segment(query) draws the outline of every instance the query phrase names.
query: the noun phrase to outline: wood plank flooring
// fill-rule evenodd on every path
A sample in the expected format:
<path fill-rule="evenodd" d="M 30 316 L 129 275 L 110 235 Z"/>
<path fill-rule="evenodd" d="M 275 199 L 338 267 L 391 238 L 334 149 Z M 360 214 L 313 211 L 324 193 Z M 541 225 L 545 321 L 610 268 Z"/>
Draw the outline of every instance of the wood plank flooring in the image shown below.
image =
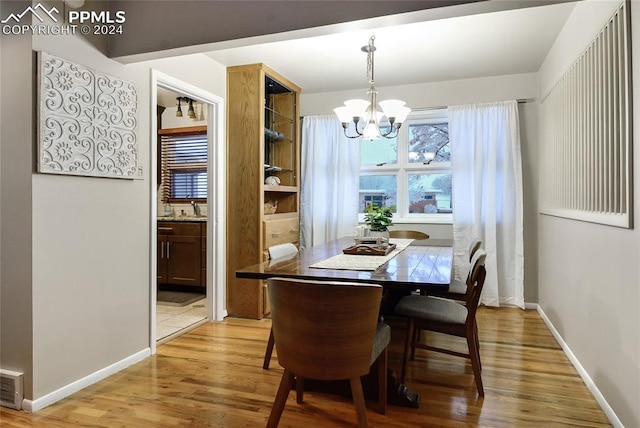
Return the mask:
<path fill-rule="evenodd" d="M 265 427 L 282 372 L 274 352 L 270 370 L 262 370 L 262 361 L 271 322 L 229 318 L 222 322 L 209 323 L 158 347 L 157 354 L 34 414 L 0 407 L 0 425 L 4 428 L 27 427 L 65 428 L 86 427 Z M 447 427 L 470 426 L 505 427 L 573 426 L 588 427 L 612 426 L 536 312 L 507 308 L 495 309 L 481 308 L 478 314 L 485 398 L 477 397 L 469 362 L 463 359 L 422 350 L 417 351 L 416 360 L 408 364 L 407 385 L 421 395 L 419 410 L 390 405 L 386 416 L 368 410 L 369 426 L 374 427 Z M 305 393 L 305 404 L 297 405 L 292 391 L 283 414 L 279 427 L 351 427 L 356 425 L 355 411 L 349 399 L 312 392 Z M 400 371 L 404 333 L 401 325 L 393 324 L 388 367 Z M 440 345 L 465 345 L 457 339 L 433 336 Z"/>

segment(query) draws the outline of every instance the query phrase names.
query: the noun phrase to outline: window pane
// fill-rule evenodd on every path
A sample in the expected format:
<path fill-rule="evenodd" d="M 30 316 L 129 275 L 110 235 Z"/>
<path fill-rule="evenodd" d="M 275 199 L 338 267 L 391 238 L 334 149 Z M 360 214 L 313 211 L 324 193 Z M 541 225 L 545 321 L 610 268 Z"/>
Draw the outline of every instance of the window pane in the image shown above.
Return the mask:
<path fill-rule="evenodd" d="M 394 175 L 369 175 L 360 177 L 359 206 L 359 212 L 363 213 L 366 206 L 373 204 L 378 206 L 395 207 L 397 204 L 397 177 Z"/>
<path fill-rule="evenodd" d="M 441 213 L 452 213 L 452 199 L 451 201 L 452 187 L 451 174 L 409 174 L 408 178 L 409 198 L 409 202 L 408 213 L 424 213 L 428 214 Z"/>
<path fill-rule="evenodd" d="M 171 184 L 172 188 L 171 195 L 172 198 L 199 199 L 207 199 L 207 172 L 178 172 L 174 171 L 172 174 Z"/>
<path fill-rule="evenodd" d="M 362 140 L 361 145 L 361 164 L 364 165 L 391 164 L 397 164 L 397 138 L 388 139 L 383 137 L 379 138 L 374 140 Z M 381 132 L 388 132 L 388 128 L 382 128 Z"/>
<path fill-rule="evenodd" d="M 448 123 L 425 123 L 423 124 L 411 124 L 409 127 L 409 143 L 408 148 L 409 154 L 408 158 L 410 163 L 422 163 L 427 162 L 437 151 L 433 162 L 450 162 L 450 151 Z"/>

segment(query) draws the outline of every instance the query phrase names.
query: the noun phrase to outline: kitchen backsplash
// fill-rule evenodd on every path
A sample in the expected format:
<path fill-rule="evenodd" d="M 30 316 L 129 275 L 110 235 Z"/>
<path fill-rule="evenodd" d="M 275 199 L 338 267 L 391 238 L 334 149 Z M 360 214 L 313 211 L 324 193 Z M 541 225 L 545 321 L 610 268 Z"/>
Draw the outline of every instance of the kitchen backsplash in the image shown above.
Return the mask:
<path fill-rule="evenodd" d="M 164 214 L 165 210 L 165 205 L 172 210 L 174 216 L 178 217 L 181 216 L 184 211 L 184 215 L 188 217 L 194 217 L 194 210 L 193 206 L 189 203 L 173 203 L 167 204 L 163 203 L 160 197 L 158 197 L 157 210 L 157 216 L 159 217 L 168 216 Z M 200 217 L 207 217 L 207 207 L 206 202 L 197 204 Z M 162 195 L 162 185 L 158 189 L 158 195 Z"/>

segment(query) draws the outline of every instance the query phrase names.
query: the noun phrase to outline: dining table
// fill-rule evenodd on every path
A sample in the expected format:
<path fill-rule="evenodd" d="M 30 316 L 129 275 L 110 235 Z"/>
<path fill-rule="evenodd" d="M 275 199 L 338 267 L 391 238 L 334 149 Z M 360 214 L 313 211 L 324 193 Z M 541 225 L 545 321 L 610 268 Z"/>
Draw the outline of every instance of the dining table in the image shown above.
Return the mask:
<path fill-rule="evenodd" d="M 385 294 L 408 293 L 418 290 L 423 293 L 448 290 L 453 270 L 453 241 L 449 239 L 427 239 L 421 240 L 389 239 L 389 244 L 395 244 L 396 248 L 385 255 L 344 254 L 358 243 L 354 237 L 345 237 L 303 249 L 293 255 L 266 261 L 239 269 L 235 273 L 237 278 L 258 279 L 264 280 L 275 277 L 309 280 L 348 282 L 377 284 L 383 286 Z M 398 381 L 394 371 L 388 369 L 388 403 L 408 407 L 419 408 L 419 395 Z M 376 388 L 367 388 L 368 382 L 365 375 L 363 382 L 365 395 Z M 309 384 L 305 381 L 305 390 Z M 348 394 L 347 388 L 342 393 Z"/>
<path fill-rule="evenodd" d="M 449 239 L 433 239 L 415 240 L 390 238 L 389 244 L 399 243 L 397 250 L 385 256 L 371 255 L 356 255 L 344 254 L 344 250 L 354 246 L 355 237 L 345 237 L 303 249 L 291 256 L 262 262 L 236 270 L 236 278 L 267 279 L 271 277 L 278 277 L 311 280 L 369 283 L 381 285 L 386 290 L 393 289 L 414 290 L 419 289 L 426 292 L 448 290 L 451 280 L 453 261 L 453 241 Z"/>

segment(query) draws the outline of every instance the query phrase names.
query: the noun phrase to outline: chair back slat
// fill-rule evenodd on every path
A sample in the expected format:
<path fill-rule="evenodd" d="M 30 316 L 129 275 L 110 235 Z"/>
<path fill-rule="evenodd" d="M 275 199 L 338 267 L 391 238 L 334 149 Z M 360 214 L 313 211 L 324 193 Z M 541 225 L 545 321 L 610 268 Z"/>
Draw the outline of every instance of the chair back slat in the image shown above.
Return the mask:
<path fill-rule="evenodd" d="M 427 234 L 419 231 L 409 230 L 393 230 L 389 232 L 389 237 L 392 238 L 418 239 L 429 239 L 430 236 Z"/>
<path fill-rule="evenodd" d="M 473 257 L 478 249 L 480 249 L 482 242 L 479 238 L 474 238 L 471 242 L 469 246 L 469 250 L 468 253 L 469 257 L 469 261 L 471 264 Z"/>
<path fill-rule="evenodd" d="M 382 287 L 378 285 L 296 280 L 280 278 L 272 278 L 267 281 L 268 295 L 271 307 L 272 326 L 279 363 L 291 372 L 308 379 L 331 380 L 346 379 L 367 374 L 369 370 L 382 293 Z"/>
<path fill-rule="evenodd" d="M 466 304 L 468 313 L 467 318 L 469 320 L 475 319 L 475 313 L 477 309 L 482 291 L 486 275 L 485 263 L 486 257 L 486 251 L 483 249 L 478 249 L 475 253 L 472 259 L 470 272 L 467 279 L 467 283 Z"/>

